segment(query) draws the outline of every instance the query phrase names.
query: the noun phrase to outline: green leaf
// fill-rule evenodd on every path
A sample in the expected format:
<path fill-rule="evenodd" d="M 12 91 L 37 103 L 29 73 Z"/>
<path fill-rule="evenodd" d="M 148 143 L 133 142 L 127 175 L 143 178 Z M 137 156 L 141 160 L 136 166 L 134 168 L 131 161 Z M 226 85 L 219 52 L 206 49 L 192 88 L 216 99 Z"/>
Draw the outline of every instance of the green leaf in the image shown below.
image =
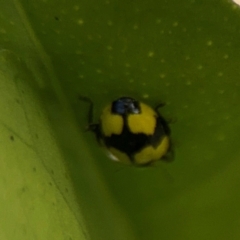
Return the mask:
<path fill-rule="evenodd" d="M 0 182 L 1 193 L 0 202 L 0 210 L 1 214 L 0 221 L 0 239 L 88 239 L 85 226 L 82 215 L 74 200 L 74 193 L 71 182 L 67 176 L 65 167 L 63 165 L 63 156 L 57 145 L 43 106 L 39 102 L 38 95 L 29 84 L 33 79 L 25 64 L 11 52 L 4 50 L 0 52 L 0 87 L 1 101 L 0 105 L 1 113 L 0 127 L 1 131 L 0 142 L 0 173 L 1 171 Z"/>
<path fill-rule="evenodd" d="M 239 67 L 240 9 L 229 0 L 197 1 L 193 0 L 179 1 L 120 1 L 112 0 L 28 1 L 11 0 L 0 3 L 0 39 L 0 46 L 6 50 L 1 52 L 0 78 L 1 110 L 1 169 L 0 185 L 3 189 L 0 211 L 4 217 L 0 222 L 0 238 L 15 239 L 21 235 L 23 239 L 133 239 L 239 239 L 239 161 L 240 157 L 239 142 L 240 121 L 239 108 L 240 96 Z M 119 96 L 128 95 L 144 101 L 153 106 L 162 101 L 168 102 L 162 110 L 163 115 L 177 120 L 171 127 L 176 156 L 174 162 L 167 165 L 161 162 L 155 168 L 139 169 L 117 165 L 107 159 L 90 133 L 85 132 L 87 107 L 84 103 L 78 102 L 78 94 L 90 96 L 95 103 L 95 118 L 96 122 L 103 106 Z M 43 224 L 45 231 L 38 228 Z"/>
<path fill-rule="evenodd" d="M 99 239 L 116 235 L 116 239 L 131 239 L 132 231 L 128 225 L 128 220 L 113 203 L 97 169 L 93 166 L 84 165 L 85 169 L 81 177 L 81 171 L 77 172 L 79 183 L 75 188 L 76 182 L 72 182 L 72 174 L 66 165 L 67 161 L 75 164 L 74 168 L 84 169 L 75 162 L 85 158 L 91 163 L 91 157 L 89 153 L 82 153 L 86 144 L 79 141 L 79 131 L 67 102 L 57 81 L 51 62 L 34 33 L 22 7 L 18 1 L 2 2 L 0 8 L 5 10 L 1 15 L 1 23 L 2 31 L 0 59 L 0 84 L 1 103 L 0 108 L 1 114 L 0 127 L 2 133 L 0 137 L 1 144 L 0 169 L 1 173 L 0 184 L 2 191 L 0 199 L 1 206 L 0 211 L 1 215 L 0 222 L 0 239 L 9 239 Z M 103 222 L 103 216 L 106 216 L 107 220 Z"/>

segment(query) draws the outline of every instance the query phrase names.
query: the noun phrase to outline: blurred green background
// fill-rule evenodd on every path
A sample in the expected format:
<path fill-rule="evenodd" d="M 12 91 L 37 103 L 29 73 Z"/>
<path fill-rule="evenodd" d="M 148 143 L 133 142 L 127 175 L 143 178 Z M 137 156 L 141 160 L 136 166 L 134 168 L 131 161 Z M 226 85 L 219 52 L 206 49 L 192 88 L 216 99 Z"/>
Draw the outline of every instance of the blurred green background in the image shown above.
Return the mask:
<path fill-rule="evenodd" d="M 38 152 L 37 161 L 45 147 L 47 153 L 41 160 L 47 176 L 55 182 L 56 192 L 68 206 L 68 211 L 75 216 L 73 220 L 63 214 L 57 217 L 56 228 L 60 229 L 58 237 L 40 237 L 38 227 L 31 236 L 26 231 L 21 233 L 22 238 L 6 237 L 5 239 L 90 239 L 99 240 L 156 239 L 240 239 L 240 209 L 239 205 L 240 169 L 240 150 L 239 146 L 240 118 L 239 110 L 240 96 L 240 8 L 230 1 L 224 0 L 201 1 L 189 0 L 158 1 L 74 0 L 11 0 L 0 3 L 0 36 L 1 72 L 10 79 L 5 82 L 1 80 L 3 86 L 12 80 L 19 92 L 19 82 L 31 90 L 32 97 L 27 99 L 22 91 L 18 98 L 29 105 L 34 98 L 34 107 L 30 109 L 20 105 L 27 120 L 31 116 L 38 120 L 39 112 L 46 117 L 37 133 L 40 137 L 45 132 L 51 132 L 53 140 L 58 147 L 53 152 L 45 136 L 40 144 L 30 139 L 32 149 Z M 168 103 L 161 111 L 166 118 L 173 118 L 177 121 L 171 125 L 173 142 L 176 154 L 175 161 L 169 164 L 159 162 L 156 167 L 143 169 L 122 166 L 108 160 L 97 144 L 93 135 L 84 131 L 87 121 L 87 104 L 78 101 L 78 95 L 88 95 L 95 103 L 95 120 L 97 121 L 103 106 L 119 96 L 132 96 L 153 106 L 162 101 Z M 29 120 L 12 128 L 10 119 L 18 119 L 18 113 L 11 111 L 1 121 L 1 126 L 16 134 L 20 140 L 26 141 L 26 135 L 21 126 L 26 125 L 31 137 L 35 136 L 35 124 L 29 124 Z M 31 222 L 33 216 L 37 218 L 39 213 L 32 213 L 27 224 L 40 226 L 40 222 Z M 71 194 L 66 190 L 65 183 L 74 187 Z M 26 180 L 24 184 L 38 184 L 38 180 Z M 75 229 L 61 223 L 69 220 L 68 225 L 77 224 Z M 6 236 L 11 229 L 9 224 L 5 224 Z M 8 94 L 1 94 L 9 105 Z M 55 222 L 50 218 L 43 218 L 44 222 Z M 62 164 L 63 174 L 57 175 Z M 43 184 L 41 191 L 53 191 L 50 189 L 46 190 Z M 82 230 L 83 234 L 76 233 L 78 228 Z M 11 146 L 12 151 L 18 151 L 15 146 Z M 25 157 L 24 153 L 20 152 L 20 159 Z M 23 204 L 20 209 L 30 209 Z M 2 140 L 2 152 L 6 149 Z M 4 110 L 5 102 L 0 110 Z M 44 182 L 45 174 L 41 178 Z"/>

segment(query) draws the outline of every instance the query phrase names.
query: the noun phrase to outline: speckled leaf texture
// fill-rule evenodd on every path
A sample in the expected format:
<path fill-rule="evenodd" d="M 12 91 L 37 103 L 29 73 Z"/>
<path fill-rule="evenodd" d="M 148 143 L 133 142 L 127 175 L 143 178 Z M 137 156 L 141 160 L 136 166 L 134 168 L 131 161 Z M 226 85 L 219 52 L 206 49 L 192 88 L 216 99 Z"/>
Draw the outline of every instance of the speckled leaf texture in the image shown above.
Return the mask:
<path fill-rule="evenodd" d="M 11 0 L 0 2 L 0 142 L 0 240 L 62 239 L 67 240 L 147 240 L 180 240 L 225 239 L 238 240 L 240 236 L 240 192 L 240 136 L 240 7 L 229 0 L 210 1 L 192 0 L 181 1 L 153 0 L 146 1 L 88 0 Z M 95 104 L 94 121 L 97 121 L 104 105 L 121 96 L 131 96 L 152 106 L 164 101 L 167 105 L 161 109 L 162 116 L 173 120 L 171 126 L 175 159 L 172 163 L 158 162 L 155 166 L 141 169 L 118 164 L 108 159 L 98 145 L 93 135 L 86 131 L 88 106 L 77 99 L 80 94 L 90 97 Z"/>

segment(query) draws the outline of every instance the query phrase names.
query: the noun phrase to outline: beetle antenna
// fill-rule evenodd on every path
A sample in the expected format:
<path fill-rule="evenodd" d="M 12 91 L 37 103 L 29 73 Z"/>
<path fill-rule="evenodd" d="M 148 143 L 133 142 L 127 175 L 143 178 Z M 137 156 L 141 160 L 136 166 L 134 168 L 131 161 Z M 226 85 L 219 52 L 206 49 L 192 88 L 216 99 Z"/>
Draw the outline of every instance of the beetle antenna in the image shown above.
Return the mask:
<path fill-rule="evenodd" d="M 89 103 L 88 118 L 88 123 L 90 127 L 92 125 L 93 121 L 93 103 L 90 98 L 89 98 L 85 96 L 79 96 L 79 100 L 81 101 L 85 101 L 85 102 Z M 91 131 L 91 127 L 89 128 Z"/>
<path fill-rule="evenodd" d="M 159 103 L 155 108 L 155 111 L 159 113 L 159 108 L 163 107 L 167 104 L 165 102 L 161 102 L 163 103 Z"/>

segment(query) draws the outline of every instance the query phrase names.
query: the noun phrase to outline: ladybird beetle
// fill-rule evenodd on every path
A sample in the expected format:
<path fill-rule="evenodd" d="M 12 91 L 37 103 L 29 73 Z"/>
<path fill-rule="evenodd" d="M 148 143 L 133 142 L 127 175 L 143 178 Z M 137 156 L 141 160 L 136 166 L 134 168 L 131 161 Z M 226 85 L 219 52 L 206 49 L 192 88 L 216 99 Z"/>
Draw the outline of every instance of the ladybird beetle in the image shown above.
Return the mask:
<path fill-rule="evenodd" d="M 122 97 L 117 99 L 105 107 L 103 110 L 98 123 L 92 123 L 93 115 L 93 103 L 89 98 L 80 96 L 79 99 L 88 102 L 90 105 L 88 119 L 88 129 L 95 133 L 97 140 L 107 151 L 108 155 L 111 159 L 122 163 L 131 164 L 135 166 L 147 166 L 151 165 L 156 161 L 160 159 L 165 160 L 172 160 L 173 152 L 171 146 L 170 129 L 166 120 L 161 115 L 158 110 L 161 107 L 165 104 L 160 104 L 154 109 L 149 106 L 130 97 Z"/>

